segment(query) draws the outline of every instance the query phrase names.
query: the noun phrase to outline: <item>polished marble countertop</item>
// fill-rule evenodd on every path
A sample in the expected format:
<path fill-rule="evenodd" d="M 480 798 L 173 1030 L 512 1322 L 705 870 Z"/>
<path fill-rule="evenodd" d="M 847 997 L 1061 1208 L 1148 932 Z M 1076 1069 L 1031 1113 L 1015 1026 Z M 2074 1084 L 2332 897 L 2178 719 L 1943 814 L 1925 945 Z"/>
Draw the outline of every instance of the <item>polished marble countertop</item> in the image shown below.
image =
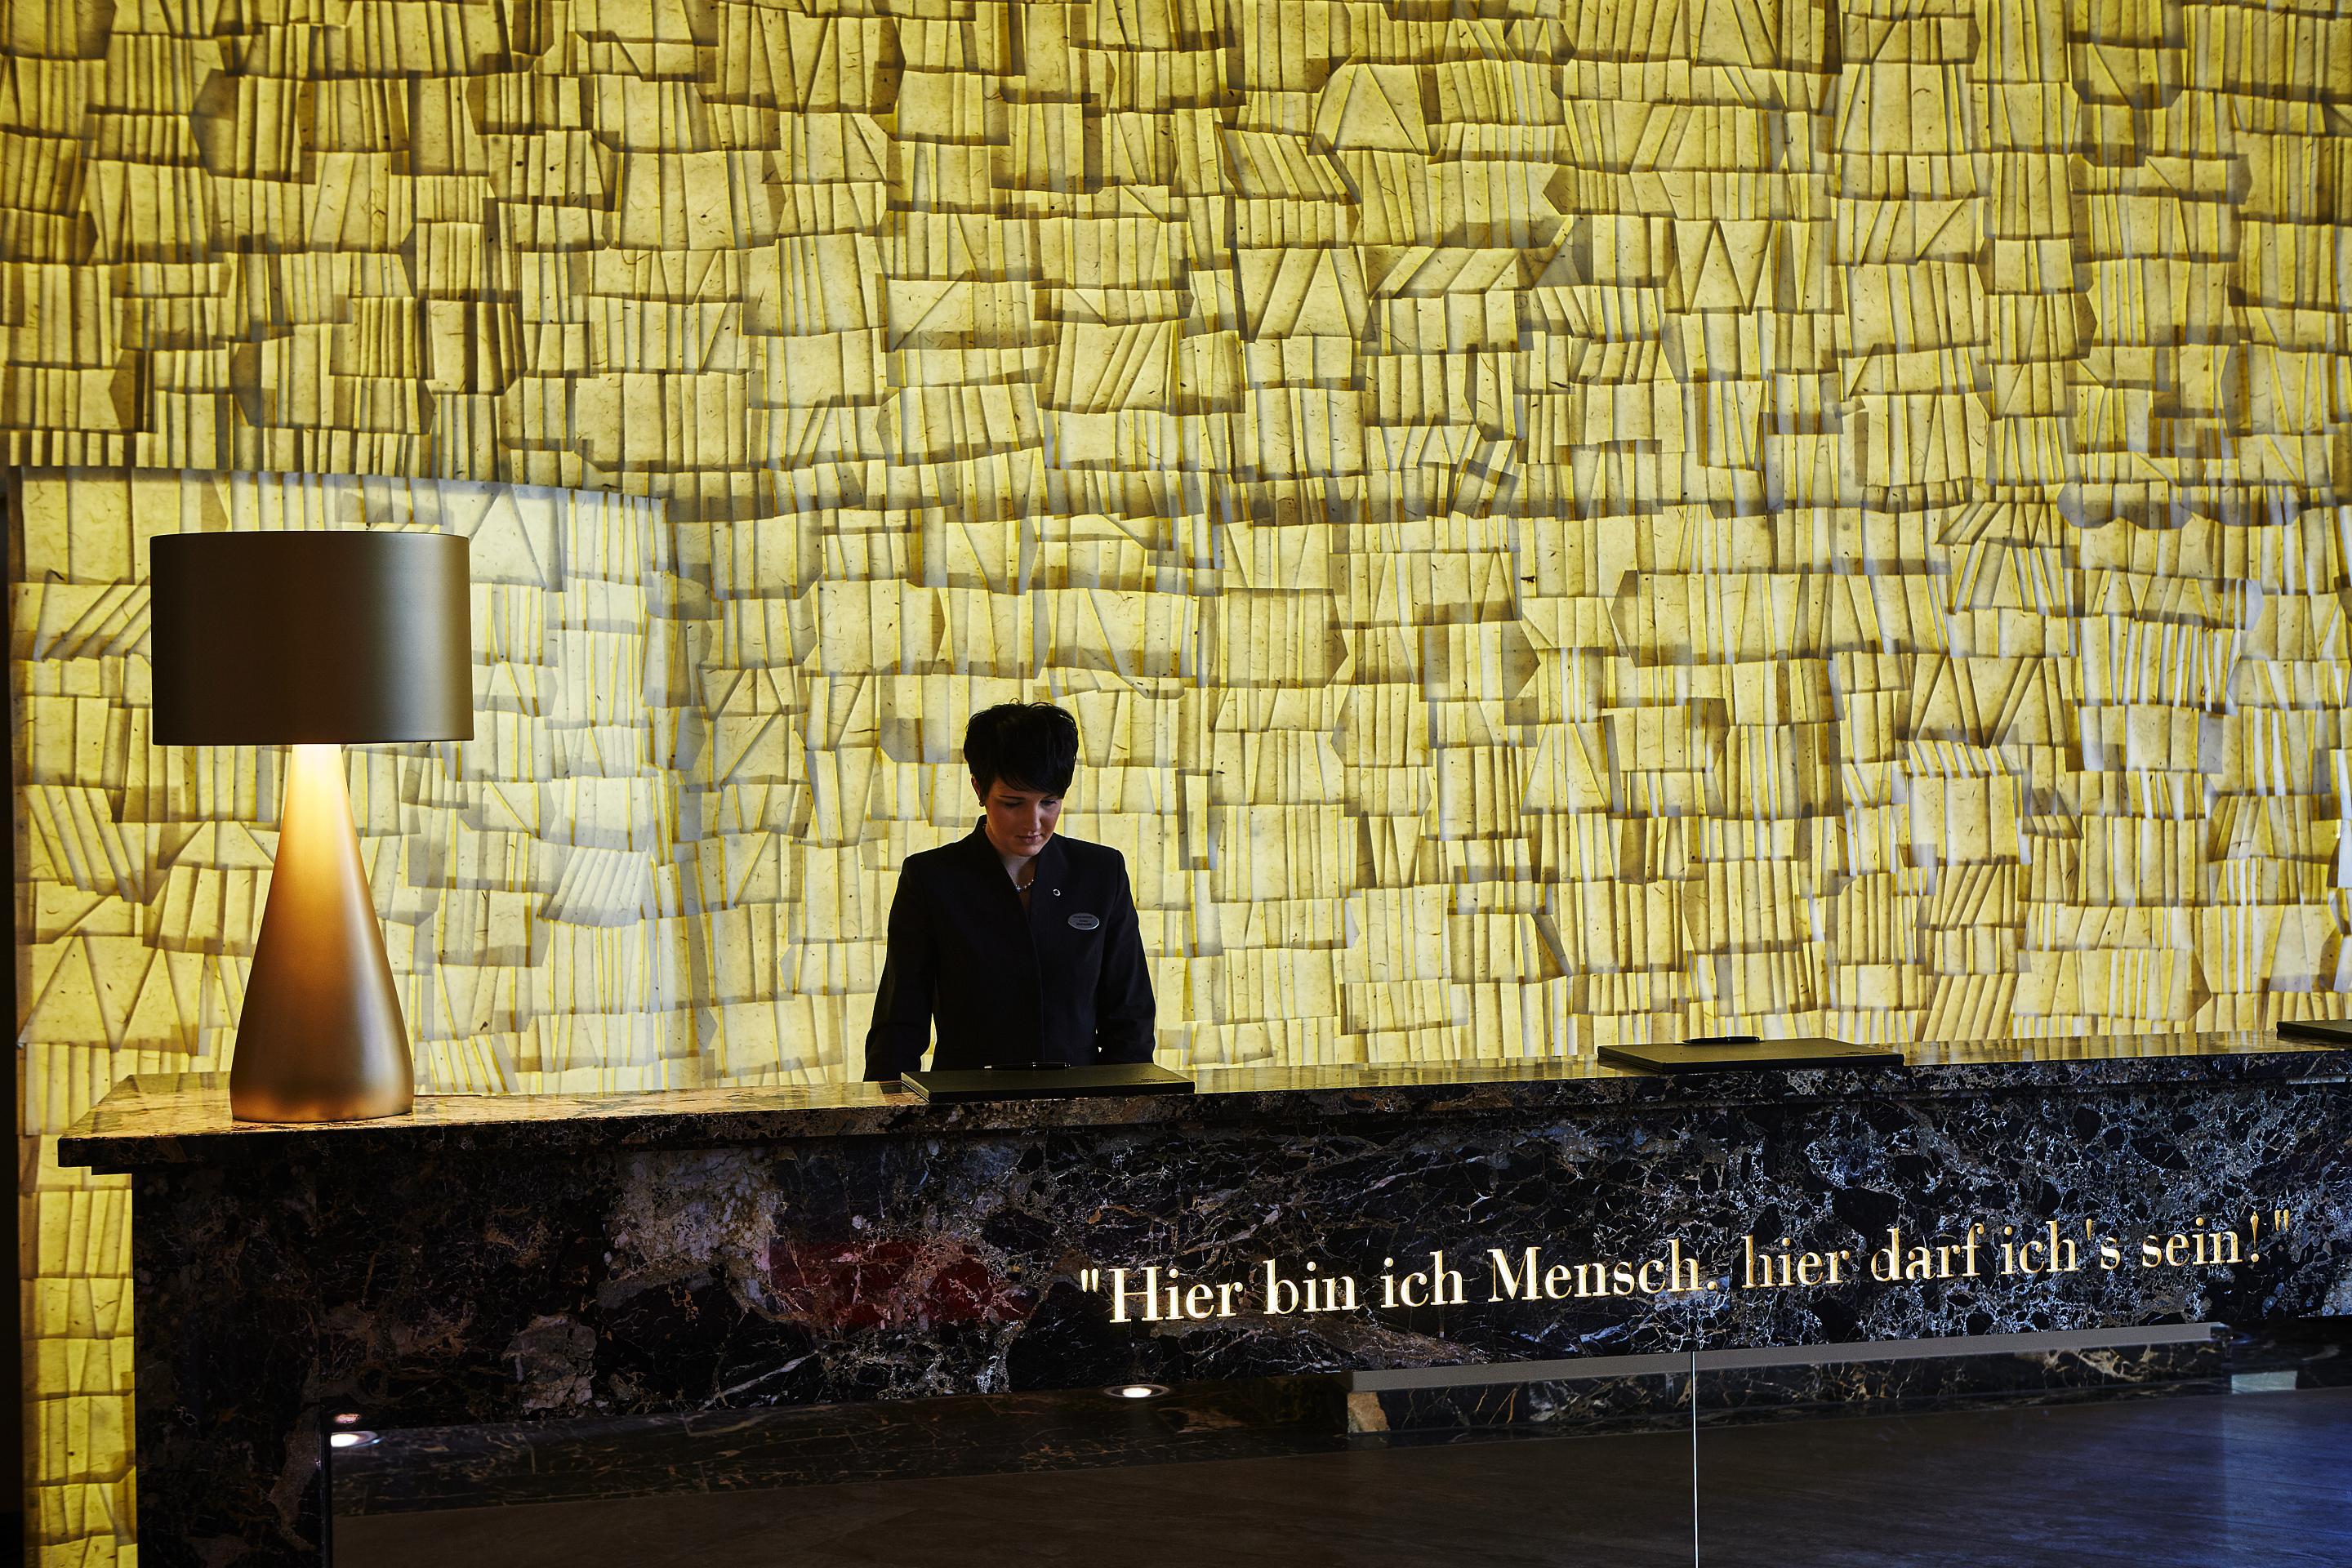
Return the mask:
<path fill-rule="evenodd" d="M 1870 1069 L 1789 1068 L 1666 1077 L 1618 1068 L 1588 1057 L 1429 1065 L 1200 1068 L 1194 1095 L 1015 1100 L 935 1106 L 875 1083 L 727 1087 L 604 1094 L 419 1095 L 411 1115 L 376 1120 L 289 1125 L 236 1121 L 229 1114 L 226 1075 L 142 1075 L 123 1080 L 64 1134 L 59 1163 L 104 1172 L 324 1155 L 401 1157 L 446 1151 L 503 1149 L 542 1155 L 594 1149 L 676 1148 L 825 1137 L 955 1135 L 1051 1128 L 1208 1125 L 1390 1115 L 1518 1114 L 1575 1116 L 1750 1100 L 1819 1099 L 2095 1089 L 2153 1083 L 2336 1080 L 2352 1075 L 2352 1046 L 2283 1040 L 2265 1031 L 1928 1043 L 1906 1047 L 1905 1066 Z"/>

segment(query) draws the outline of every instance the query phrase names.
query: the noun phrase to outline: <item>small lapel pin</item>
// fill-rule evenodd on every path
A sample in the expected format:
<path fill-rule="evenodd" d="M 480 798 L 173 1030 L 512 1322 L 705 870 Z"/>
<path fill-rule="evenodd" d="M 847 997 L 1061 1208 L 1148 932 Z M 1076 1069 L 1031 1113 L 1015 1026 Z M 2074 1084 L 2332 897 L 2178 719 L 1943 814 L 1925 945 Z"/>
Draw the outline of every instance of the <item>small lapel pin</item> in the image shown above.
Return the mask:
<path fill-rule="evenodd" d="M 1072 928 L 1081 931 L 1093 931 L 1100 925 L 1097 917 L 1091 913 L 1080 912 L 1068 917 L 1068 923 Z"/>

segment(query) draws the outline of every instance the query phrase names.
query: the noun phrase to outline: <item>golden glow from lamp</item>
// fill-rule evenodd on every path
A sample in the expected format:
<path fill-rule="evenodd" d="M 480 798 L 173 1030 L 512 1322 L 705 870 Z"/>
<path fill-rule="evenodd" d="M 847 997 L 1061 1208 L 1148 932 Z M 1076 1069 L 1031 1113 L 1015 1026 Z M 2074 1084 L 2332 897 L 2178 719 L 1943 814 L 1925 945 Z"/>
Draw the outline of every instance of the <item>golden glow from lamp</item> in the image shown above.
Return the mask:
<path fill-rule="evenodd" d="M 332 531 L 219 532 L 157 536 L 150 545 L 154 743 L 289 745 L 278 851 L 243 1003 L 230 1078 L 231 1110 L 239 1120 L 288 1122 L 372 1118 L 407 1112 L 415 1091 L 406 1032 L 352 817 L 341 750 L 343 745 L 472 737 L 470 606 L 467 541 L 446 533 Z"/>

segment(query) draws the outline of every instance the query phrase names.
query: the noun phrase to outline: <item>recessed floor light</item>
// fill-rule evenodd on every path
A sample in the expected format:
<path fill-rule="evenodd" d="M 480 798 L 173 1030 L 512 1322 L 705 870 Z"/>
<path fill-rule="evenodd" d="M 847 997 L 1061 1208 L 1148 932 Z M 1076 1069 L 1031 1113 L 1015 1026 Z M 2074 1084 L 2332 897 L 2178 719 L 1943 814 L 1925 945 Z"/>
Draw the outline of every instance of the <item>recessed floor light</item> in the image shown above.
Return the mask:
<path fill-rule="evenodd" d="M 1165 1395 L 1170 1390 L 1164 1385 L 1144 1383 L 1132 1383 L 1111 1386 L 1104 1391 L 1110 1396 L 1126 1399 L 1149 1399 Z"/>

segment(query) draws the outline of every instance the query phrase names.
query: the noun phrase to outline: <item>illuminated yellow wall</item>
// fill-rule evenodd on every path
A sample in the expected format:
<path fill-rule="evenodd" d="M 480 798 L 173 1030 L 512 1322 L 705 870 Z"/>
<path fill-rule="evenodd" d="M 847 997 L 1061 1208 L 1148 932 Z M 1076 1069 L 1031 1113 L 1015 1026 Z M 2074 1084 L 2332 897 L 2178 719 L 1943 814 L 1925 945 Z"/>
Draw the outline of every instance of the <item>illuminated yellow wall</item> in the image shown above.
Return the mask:
<path fill-rule="evenodd" d="M 0 0 L 0 461 L 30 468 L 12 507 L 26 1304 L 36 1532 L 52 1565 L 129 1555 L 126 1195 L 54 1163 L 52 1134 L 122 1072 L 221 1062 L 272 848 L 273 761 L 145 745 L 142 539 L 180 527 L 446 526 L 475 539 L 480 738 L 356 757 L 354 788 L 424 1073 L 432 1086 L 623 1088 L 836 1077 L 855 1068 L 895 862 L 962 817 L 954 738 L 975 704 L 1049 693 L 1076 706 L 1088 749 L 1069 827 L 1129 853 L 1172 1061 L 1354 1061 L 1574 1050 L 1612 1037 L 1750 1026 L 1876 1039 L 2243 1024 L 2335 1009 L 2352 862 L 2341 858 L 2352 446 L 2352 17 L 2224 2 L 1397 1 Z"/>

